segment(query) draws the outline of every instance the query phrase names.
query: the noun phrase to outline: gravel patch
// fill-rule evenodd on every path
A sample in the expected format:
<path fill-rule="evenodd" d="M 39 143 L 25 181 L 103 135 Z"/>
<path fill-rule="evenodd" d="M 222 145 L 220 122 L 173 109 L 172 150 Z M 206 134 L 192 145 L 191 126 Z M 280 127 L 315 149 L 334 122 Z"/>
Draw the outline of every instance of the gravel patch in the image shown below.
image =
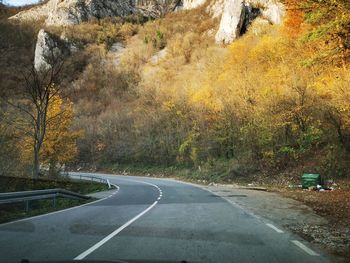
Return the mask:
<path fill-rule="evenodd" d="M 247 189 L 243 189 L 237 185 L 225 185 L 213 183 L 203 188 L 205 188 L 222 197 L 230 201 L 235 203 L 259 217 L 272 221 L 274 224 L 297 234 L 306 240 L 314 244 L 323 250 L 335 256 L 338 261 L 344 263 L 349 262 L 350 254 L 350 230 L 349 225 L 337 224 L 328 217 L 317 214 L 313 208 L 301 201 L 292 199 L 275 192 L 259 191 Z"/>

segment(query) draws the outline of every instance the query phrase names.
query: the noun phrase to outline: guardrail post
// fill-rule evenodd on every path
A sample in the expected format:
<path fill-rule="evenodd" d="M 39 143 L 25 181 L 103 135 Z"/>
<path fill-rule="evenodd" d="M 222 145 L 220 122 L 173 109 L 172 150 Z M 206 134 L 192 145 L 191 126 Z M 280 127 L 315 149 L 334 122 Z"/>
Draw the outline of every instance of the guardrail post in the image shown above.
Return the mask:
<path fill-rule="evenodd" d="M 56 194 L 53 198 L 53 207 L 56 208 Z"/>
<path fill-rule="evenodd" d="M 25 201 L 25 212 L 28 213 L 29 211 L 29 200 Z"/>

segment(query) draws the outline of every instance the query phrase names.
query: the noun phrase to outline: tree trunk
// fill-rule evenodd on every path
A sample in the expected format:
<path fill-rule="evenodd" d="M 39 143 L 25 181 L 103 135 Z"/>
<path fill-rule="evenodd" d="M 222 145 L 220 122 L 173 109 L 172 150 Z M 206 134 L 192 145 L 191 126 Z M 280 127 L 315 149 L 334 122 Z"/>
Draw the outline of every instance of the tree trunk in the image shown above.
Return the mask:
<path fill-rule="evenodd" d="M 53 160 L 50 160 L 49 165 L 49 177 L 52 178 L 56 178 L 58 174 L 58 170 L 56 166 L 57 166 L 57 162 Z"/>
<path fill-rule="evenodd" d="M 34 178 L 38 178 L 40 170 L 40 169 L 39 165 L 40 167 L 39 154 L 39 150 L 37 146 L 38 145 L 34 145 L 34 152 L 33 169 L 33 176 Z"/>

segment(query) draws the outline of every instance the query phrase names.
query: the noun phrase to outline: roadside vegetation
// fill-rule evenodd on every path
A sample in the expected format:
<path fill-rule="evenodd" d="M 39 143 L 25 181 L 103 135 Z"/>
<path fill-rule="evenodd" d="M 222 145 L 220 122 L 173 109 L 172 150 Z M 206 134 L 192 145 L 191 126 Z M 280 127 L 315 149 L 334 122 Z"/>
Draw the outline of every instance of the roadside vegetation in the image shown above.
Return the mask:
<path fill-rule="evenodd" d="M 303 172 L 321 173 L 326 178 L 346 179 L 349 175 L 348 106 L 349 68 L 349 7 L 346 1 L 326 2 L 320 4 L 316 1 L 288 1 L 289 10 L 282 26 L 273 26 L 257 18 L 249 27 L 247 33 L 228 47 L 214 45 L 213 40 L 217 23 L 201 9 L 170 14 L 162 19 L 148 22 L 139 27 L 136 35 L 130 39 L 118 70 L 113 69 L 103 70 L 98 66 L 101 60 L 96 60 L 80 80 L 80 87 L 89 87 L 90 94 L 78 99 L 77 109 L 80 113 L 76 125 L 85 129 L 85 136 L 78 140 L 79 149 L 78 164 L 86 168 L 101 169 L 113 166 L 147 169 L 153 166 L 158 170 L 179 172 L 184 176 L 200 180 L 229 182 L 241 178 L 259 177 L 286 185 L 290 182 L 297 182 Z M 165 49 L 166 55 L 156 63 L 152 63 L 152 58 Z M 127 81 L 116 80 L 116 76 L 128 76 Z"/>
<path fill-rule="evenodd" d="M 8 192 L 25 191 L 38 190 L 60 188 L 65 189 L 71 191 L 82 194 L 87 194 L 100 191 L 106 190 L 109 188 L 105 184 L 97 183 L 98 182 L 80 180 L 76 180 L 66 177 L 61 177 L 55 180 L 47 179 L 42 178 L 36 179 L 25 177 L 12 177 L 0 176 L 0 192 Z"/>
<path fill-rule="evenodd" d="M 296 1 L 284 1 L 288 8 L 283 26 L 273 26 L 258 18 L 252 22 L 245 34 L 228 47 L 214 44 L 214 36 L 219 22 L 206 12 L 207 5 L 194 10 L 175 12 L 157 20 L 147 20 L 141 17 L 115 18 L 96 20 L 64 28 L 47 28 L 51 33 L 68 38 L 80 48 L 72 61 L 75 66 L 62 75 L 56 90 L 66 90 L 57 93 L 57 98 L 50 108 L 56 114 L 65 109 L 67 121 L 51 125 L 44 137 L 40 153 L 41 163 L 51 168 L 63 163 L 72 167 L 82 166 L 86 169 L 102 169 L 113 166 L 179 167 L 182 175 L 213 181 L 232 181 L 239 177 L 262 175 L 275 179 L 285 174 L 292 181 L 299 177 L 301 172 L 317 172 L 328 178 L 348 178 L 350 145 L 349 106 L 349 4 L 344 0 L 322 2 L 310 0 Z M 33 25 L 16 24 L 2 19 L 3 42 L 1 63 L 6 70 L 2 78 L 3 96 L 18 102 L 18 86 L 24 85 L 18 72 L 29 67 L 38 28 Z M 11 174 L 10 163 L 16 161 L 17 172 L 28 174 L 32 165 L 32 139 L 27 135 L 31 125 L 18 127 L 20 114 L 3 104 L 1 135 L 1 150 L 5 148 L 1 174 Z M 118 66 L 107 61 L 115 42 L 122 42 L 126 47 L 121 56 Z M 15 27 L 20 34 L 10 34 Z M 57 152 L 66 146 L 66 151 Z"/>

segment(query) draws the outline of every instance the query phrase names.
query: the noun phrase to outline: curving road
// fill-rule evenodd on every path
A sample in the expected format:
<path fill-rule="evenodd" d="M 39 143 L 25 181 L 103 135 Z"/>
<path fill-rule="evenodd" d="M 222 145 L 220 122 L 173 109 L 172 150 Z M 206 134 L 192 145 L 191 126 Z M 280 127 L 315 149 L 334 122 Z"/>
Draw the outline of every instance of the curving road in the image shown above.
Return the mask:
<path fill-rule="evenodd" d="M 312 262 L 323 263 L 331 261 L 306 242 L 245 211 L 241 208 L 207 191 L 192 185 L 181 183 L 177 181 L 136 177 L 102 175 L 121 188 L 118 192 L 105 199 L 83 206 L 54 213 L 0 225 L 0 262 L 19 262 L 24 258 L 35 261 L 58 260 L 99 260 L 131 262 L 180 262 L 184 259 L 188 262 L 262 262 L 266 263 L 289 262 L 307 263 Z"/>

